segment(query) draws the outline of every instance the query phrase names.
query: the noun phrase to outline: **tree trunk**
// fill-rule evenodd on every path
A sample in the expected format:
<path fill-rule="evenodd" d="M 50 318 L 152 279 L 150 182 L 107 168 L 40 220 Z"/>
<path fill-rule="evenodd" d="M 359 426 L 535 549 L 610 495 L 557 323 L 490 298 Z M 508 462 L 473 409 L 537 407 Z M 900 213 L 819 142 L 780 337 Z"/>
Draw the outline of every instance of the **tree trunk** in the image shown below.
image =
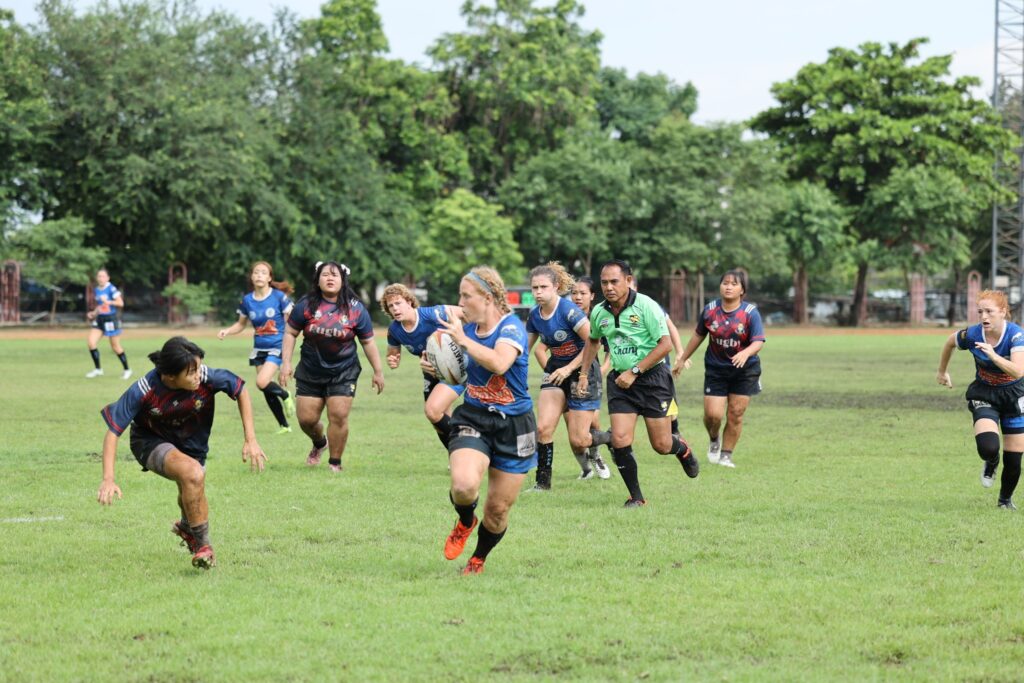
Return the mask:
<path fill-rule="evenodd" d="M 853 304 L 851 308 L 849 323 L 852 326 L 861 326 L 866 322 L 867 316 L 867 277 L 869 269 L 869 263 L 860 263 L 858 265 Z"/>
<path fill-rule="evenodd" d="M 806 267 L 802 265 L 796 269 L 793 275 L 794 296 L 793 309 L 793 319 L 796 324 L 805 325 L 809 323 L 808 300 L 808 277 Z"/>
<path fill-rule="evenodd" d="M 58 300 L 59 292 L 55 289 L 51 291 L 52 300 L 51 301 L 51 308 L 49 317 L 49 321 L 51 326 L 56 324 L 56 312 Z"/>
<path fill-rule="evenodd" d="M 961 270 L 955 267 L 953 271 L 954 277 L 953 285 L 950 291 L 950 301 L 947 313 L 947 323 L 949 327 L 953 327 L 956 322 L 956 315 L 959 289 L 961 281 Z"/>

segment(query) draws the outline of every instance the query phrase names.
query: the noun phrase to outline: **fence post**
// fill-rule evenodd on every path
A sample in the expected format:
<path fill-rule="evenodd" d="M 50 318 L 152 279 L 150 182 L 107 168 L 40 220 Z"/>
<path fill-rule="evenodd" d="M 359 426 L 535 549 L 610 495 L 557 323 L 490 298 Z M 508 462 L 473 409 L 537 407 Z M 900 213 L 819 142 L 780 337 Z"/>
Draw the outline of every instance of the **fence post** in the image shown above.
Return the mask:
<path fill-rule="evenodd" d="M 910 274 L 910 313 L 909 320 L 911 324 L 922 324 L 924 321 L 925 305 L 925 277 L 920 274 Z"/>
<path fill-rule="evenodd" d="M 180 280 L 187 285 L 187 267 L 185 263 L 179 261 L 174 263 L 169 267 L 168 276 L 168 286 Z M 178 309 L 179 302 L 175 296 L 168 299 L 168 323 L 172 325 L 181 325 L 186 322 L 185 317 Z"/>
<path fill-rule="evenodd" d="M 968 325 L 978 324 L 980 321 L 976 305 L 978 295 L 981 291 L 982 275 L 977 271 L 971 271 L 967 277 L 967 288 L 966 309 Z"/>
<path fill-rule="evenodd" d="M 13 260 L 8 260 L 3 263 L 3 270 L 0 276 L 0 322 L 7 323 L 20 323 L 20 264 Z"/>
<path fill-rule="evenodd" d="M 676 270 L 668 277 L 669 313 L 671 320 L 679 322 L 687 320 L 686 313 L 686 275 L 684 271 L 680 270 Z"/>

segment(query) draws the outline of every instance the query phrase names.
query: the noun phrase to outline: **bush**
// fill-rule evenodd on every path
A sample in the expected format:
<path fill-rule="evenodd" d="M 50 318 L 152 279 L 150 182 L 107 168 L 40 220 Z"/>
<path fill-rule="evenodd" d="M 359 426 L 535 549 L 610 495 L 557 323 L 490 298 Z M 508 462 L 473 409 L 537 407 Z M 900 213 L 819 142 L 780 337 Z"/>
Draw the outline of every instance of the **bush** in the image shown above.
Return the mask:
<path fill-rule="evenodd" d="M 178 280 L 164 288 L 161 293 L 165 297 L 176 300 L 175 310 L 192 323 L 192 316 L 205 316 L 213 307 L 213 291 L 209 285 L 205 283 L 191 284 Z"/>

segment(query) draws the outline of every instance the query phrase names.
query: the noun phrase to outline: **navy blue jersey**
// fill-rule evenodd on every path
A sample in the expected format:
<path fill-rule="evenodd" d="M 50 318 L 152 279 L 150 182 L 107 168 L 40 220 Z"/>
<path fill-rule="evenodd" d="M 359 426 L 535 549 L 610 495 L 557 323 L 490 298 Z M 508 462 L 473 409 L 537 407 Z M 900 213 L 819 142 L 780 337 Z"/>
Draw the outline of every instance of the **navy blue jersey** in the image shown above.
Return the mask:
<path fill-rule="evenodd" d="M 520 415 L 531 411 L 533 406 L 528 387 L 528 359 L 525 353 L 527 346 L 527 334 L 523 322 L 513 314 L 506 314 L 496 325 L 493 331 L 483 338 L 477 334 L 477 323 L 469 323 L 464 327 L 468 338 L 492 349 L 499 343 L 508 344 L 520 351 L 512 365 L 504 375 L 496 375 L 479 364 L 467 353 L 467 376 L 465 402 L 484 409 L 492 409 L 507 415 Z"/>
<path fill-rule="evenodd" d="M 548 348 L 551 354 L 545 370 L 551 371 L 566 365 L 574 359 L 584 348 L 585 342 L 578 333 L 579 328 L 589 320 L 579 307 L 566 298 L 559 298 L 557 306 L 550 318 L 544 319 L 540 305 L 534 306 L 531 310 L 526 323 L 527 334 L 536 334 Z"/>
<path fill-rule="evenodd" d="M 705 307 L 696 326 L 696 334 L 702 337 L 711 335 L 705 355 L 705 364 L 711 366 L 732 367 L 731 359 L 740 351 L 748 347 L 754 342 L 766 340 L 762 320 L 756 305 L 741 301 L 738 308 L 729 312 L 724 311 L 720 300 L 713 300 Z M 746 367 L 759 362 L 758 356 L 754 355 L 747 360 Z"/>
<path fill-rule="evenodd" d="M 94 287 L 94 293 L 97 310 L 97 315 L 104 316 L 113 316 L 117 314 L 117 309 L 110 303 L 122 295 L 116 286 L 109 282 L 105 287 Z"/>
<path fill-rule="evenodd" d="M 311 310 L 309 299 L 303 296 L 294 306 L 288 320 L 289 326 L 303 332 L 304 338 L 301 349 L 301 364 L 311 375 L 321 377 L 332 377 L 352 367 L 360 365 L 356 352 L 356 336 L 361 340 L 373 339 L 374 333 L 370 316 L 364 305 L 358 299 L 351 299 L 347 313 L 331 302 L 323 301 L 315 310 Z"/>
<path fill-rule="evenodd" d="M 417 320 L 412 331 L 406 331 L 399 321 L 391 322 L 387 332 L 387 343 L 389 347 L 397 348 L 403 347 L 410 353 L 418 357 L 425 351 L 427 339 L 441 327 L 439 320 L 448 321 L 445 305 L 417 308 Z"/>
<path fill-rule="evenodd" d="M 958 331 L 956 335 L 957 347 L 962 350 L 969 350 L 974 357 L 976 368 L 976 377 L 977 381 L 993 386 L 1008 385 L 1022 381 L 1007 374 L 982 352 L 975 347 L 975 343 L 982 342 L 987 343 L 984 336 L 984 331 L 981 324 L 977 324 L 968 328 Z M 1024 330 L 1017 324 L 1007 321 L 999 341 L 993 347 L 995 353 L 1009 361 L 1013 351 L 1024 351 Z"/>
<path fill-rule="evenodd" d="M 239 305 L 237 312 L 240 316 L 245 316 L 251 321 L 255 329 L 254 342 L 254 348 L 258 350 L 280 350 L 282 345 L 286 314 L 293 304 L 287 294 L 277 289 L 271 289 L 270 294 L 262 300 L 256 299 L 253 291 L 245 295 Z"/>
<path fill-rule="evenodd" d="M 108 405 L 100 412 L 110 431 L 120 436 L 130 424 L 134 435 L 168 442 L 187 455 L 202 458 L 207 454 L 209 437 L 214 418 L 214 394 L 222 391 L 235 400 L 244 387 L 244 381 L 229 371 L 200 365 L 200 386 L 194 391 L 168 388 L 160 379 L 160 374 L 154 369 L 136 382 L 114 403 Z"/>

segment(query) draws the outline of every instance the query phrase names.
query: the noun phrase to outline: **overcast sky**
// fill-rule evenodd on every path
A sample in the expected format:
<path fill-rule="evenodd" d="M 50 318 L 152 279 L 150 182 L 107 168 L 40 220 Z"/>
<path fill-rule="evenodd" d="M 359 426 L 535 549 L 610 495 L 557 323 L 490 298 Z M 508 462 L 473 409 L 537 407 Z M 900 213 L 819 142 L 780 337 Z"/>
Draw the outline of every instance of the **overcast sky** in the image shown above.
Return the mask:
<path fill-rule="evenodd" d="M 743 120 L 771 105 L 770 84 L 792 77 L 804 63 L 825 60 L 829 47 L 855 47 L 864 41 L 903 42 L 918 36 L 932 39 L 924 54 L 954 54 L 953 73 L 979 76 L 984 84 L 975 94 L 988 99 L 992 83 L 995 3 L 977 0 L 734 0 L 727 2 L 684 0 L 583 0 L 588 11 L 582 22 L 587 29 L 598 29 L 603 35 L 602 60 L 605 65 L 625 68 L 630 72 L 664 73 L 679 83 L 692 81 L 700 93 L 695 121 Z M 466 25 L 458 12 L 463 0 L 376 0 L 393 56 L 429 67 L 425 51 L 441 34 L 460 30 Z M 321 0 L 294 0 L 286 5 L 278 0 L 199 0 L 200 7 L 219 8 L 262 23 L 270 23 L 275 7 L 285 6 L 304 18 L 318 15 Z M 34 0 L 0 0 L 1 7 L 13 8 L 18 22 L 35 22 Z M 78 0 L 75 5 L 81 8 L 92 4 Z"/>

